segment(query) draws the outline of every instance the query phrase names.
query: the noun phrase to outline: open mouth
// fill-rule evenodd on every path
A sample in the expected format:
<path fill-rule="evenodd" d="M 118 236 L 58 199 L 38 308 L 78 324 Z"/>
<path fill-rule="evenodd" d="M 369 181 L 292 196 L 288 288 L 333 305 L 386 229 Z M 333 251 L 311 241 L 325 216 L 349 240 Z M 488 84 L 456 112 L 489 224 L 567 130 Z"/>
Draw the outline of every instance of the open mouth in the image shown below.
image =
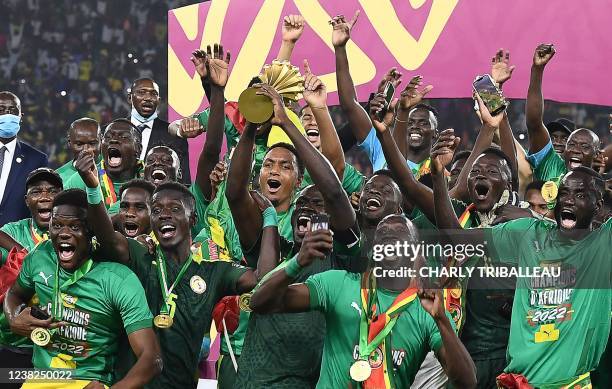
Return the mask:
<path fill-rule="evenodd" d="M 573 157 L 569 159 L 569 165 L 570 169 L 574 169 L 577 167 L 582 165 L 582 161 L 579 158 Z"/>
<path fill-rule="evenodd" d="M 151 176 L 152 180 L 155 185 L 157 185 L 165 180 L 167 176 L 166 172 L 160 169 L 156 169 L 152 172 Z"/>
<path fill-rule="evenodd" d="M 311 220 L 310 215 L 300 215 L 297 220 L 296 225 L 298 234 L 302 236 L 306 234 L 306 233 L 310 228 L 310 224 Z"/>
<path fill-rule="evenodd" d="M 63 261 L 70 261 L 72 258 L 75 252 L 75 246 L 72 245 L 67 243 L 60 243 L 58 252 L 60 260 Z"/>
<path fill-rule="evenodd" d="M 409 135 L 410 141 L 415 142 L 421 141 L 422 139 L 422 134 L 419 132 L 411 132 Z"/>
<path fill-rule="evenodd" d="M 279 180 L 273 179 L 268 179 L 266 183 L 267 183 L 269 193 L 275 193 L 279 190 L 281 186 L 281 182 Z"/>
<path fill-rule="evenodd" d="M 567 209 L 563 209 L 560 214 L 560 217 L 561 227 L 565 229 L 571 229 L 575 227 L 576 225 L 577 220 L 576 216 L 572 211 Z"/>
<path fill-rule="evenodd" d="M 307 129 L 306 132 L 307 136 L 310 137 L 314 138 L 319 137 L 320 134 L 318 129 L 314 128 L 309 128 L 311 129 Z"/>
<path fill-rule="evenodd" d="M 382 207 L 382 203 L 379 199 L 375 198 L 370 198 L 366 200 L 366 206 L 367 210 L 371 211 L 375 211 Z"/>
<path fill-rule="evenodd" d="M 563 153 L 565 144 L 557 143 L 559 144 L 553 144 L 553 148 L 558 154 L 562 154 Z"/>
<path fill-rule="evenodd" d="M 141 106 L 141 110 L 144 111 L 150 112 L 154 110 L 155 108 L 154 104 L 150 103 L 143 103 Z"/>
<path fill-rule="evenodd" d="M 47 221 L 50 220 L 51 214 L 51 209 L 49 208 L 39 208 L 38 210 L 38 214 L 41 220 Z"/>
<path fill-rule="evenodd" d="M 107 163 L 109 167 L 118 167 L 121 165 L 122 161 L 122 157 L 121 153 L 119 149 L 113 147 L 109 147 L 107 153 L 108 151 L 108 159 Z"/>
<path fill-rule="evenodd" d="M 482 201 L 486 199 L 488 194 L 490 190 L 489 186 L 484 183 L 477 183 L 474 188 L 476 196 L 476 199 Z"/>
<path fill-rule="evenodd" d="M 167 224 L 160 226 L 160 229 L 161 237 L 167 239 L 174 237 L 176 234 L 176 227 L 172 225 Z"/>
<path fill-rule="evenodd" d="M 137 236 L 139 229 L 139 225 L 136 223 L 128 221 L 124 222 L 124 228 L 125 234 L 129 237 L 133 237 Z"/>

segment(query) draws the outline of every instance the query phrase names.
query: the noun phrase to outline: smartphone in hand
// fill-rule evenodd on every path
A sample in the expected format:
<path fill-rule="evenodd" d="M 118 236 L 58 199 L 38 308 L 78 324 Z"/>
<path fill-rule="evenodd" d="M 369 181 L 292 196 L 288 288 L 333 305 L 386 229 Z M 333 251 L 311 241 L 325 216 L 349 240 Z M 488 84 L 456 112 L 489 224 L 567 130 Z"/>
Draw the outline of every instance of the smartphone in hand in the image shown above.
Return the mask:
<path fill-rule="evenodd" d="M 509 104 L 501 92 L 497 87 L 490 75 L 486 75 L 478 76 L 473 83 L 473 87 L 480 97 L 492 116 L 495 116 L 503 111 Z"/>
<path fill-rule="evenodd" d="M 37 306 L 32 306 L 31 308 L 30 315 L 37 319 L 42 320 L 46 320 L 50 318 L 50 315 L 41 309 Z"/>
<path fill-rule="evenodd" d="M 329 216 L 326 214 L 316 214 L 311 217 L 310 226 L 310 231 L 325 230 L 329 229 Z"/>
<path fill-rule="evenodd" d="M 387 82 L 385 85 L 383 92 L 385 99 L 385 105 L 377 115 L 378 121 L 382 122 L 389 108 L 390 103 L 393 98 L 395 92 L 395 88 L 391 82 Z"/>

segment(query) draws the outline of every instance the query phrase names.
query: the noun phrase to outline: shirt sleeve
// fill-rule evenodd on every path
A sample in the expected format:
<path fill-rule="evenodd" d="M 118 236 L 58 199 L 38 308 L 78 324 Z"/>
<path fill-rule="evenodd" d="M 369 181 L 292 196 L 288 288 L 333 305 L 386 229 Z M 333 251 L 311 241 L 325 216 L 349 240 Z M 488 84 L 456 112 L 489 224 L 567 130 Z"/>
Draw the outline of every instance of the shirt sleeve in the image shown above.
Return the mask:
<path fill-rule="evenodd" d="M 554 152 L 552 141 L 549 141 L 542 149 L 532 154 L 528 154 L 527 153 L 526 158 L 530 163 L 534 169 L 538 167 L 541 163 L 543 160 L 551 150 Z"/>
<path fill-rule="evenodd" d="M 561 156 L 555 152 L 551 145 L 549 150 L 544 156 L 538 164 L 538 165 L 533 168 L 533 173 L 534 179 L 545 181 L 554 180 L 558 178 L 567 172 L 565 162 Z"/>
<path fill-rule="evenodd" d="M 233 262 L 225 261 L 215 261 L 209 264 L 214 267 L 213 275 L 220 278 L 219 285 L 221 296 L 228 296 L 237 295 L 237 285 L 238 281 L 243 274 L 250 269 Z"/>
<path fill-rule="evenodd" d="M 347 272 L 343 270 L 330 270 L 310 276 L 305 282 L 305 284 L 309 289 L 310 310 L 318 310 L 324 312 L 330 310 L 335 300 L 338 293 L 342 288 L 339 288 L 342 284 Z"/>
<path fill-rule="evenodd" d="M 381 169 L 385 165 L 385 160 L 381 144 L 377 137 L 375 128 L 371 128 L 370 132 L 364 140 L 357 145 L 368 155 L 374 171 Z"/>
<path fill-rule="evenodd" d="M 134 273 L 130 272 L 125 277 L 119 280 L 115 285 L 111 285 L 110 291 L 111 293 L 111 301 L 113 301 L 115 307 L 120 313 L 126 333 L 129 334 L 143 328 L 150 328 L 152 325 L 152 315 L 149 309 L 144 290 L 140 282 Z"/>
<path fill-rule="evenodd" d="M 210 204 L 210 201 L 206 199 L 204 195 L 199 186 L 194 182 L 189 188 L 189 190 L 193 195 L 195 199 L 195 206 L 197 218 L 196 219 L 196 223 L 193 229 L 194 234 L 191 234 L 195 237 L 206 225 L 205 218 L 205 214 L 207 209 Z"/>
<path fill-rule="evenodd" d="M 0 231 L 4 232 L 14 240 L 17 241 L 16 236 L 16 224 L 19 222 L 12 222 L 6 224 L 0 228 Z M 5 249 L 4 247 L 0 247 L 0 264 L 3 265 L 7 260 L 9 250 Z"/>
<path fill-rule="evenodd" d="M 148 248 L 136 240 L 131 238 L 127 238 L 130 257 L 129 263 L 126 265 L 137 274 L 144 274 L 145 268 L 150 267 L 151 261 L 147 261 L 147 257 L 149 257 Z"/>
<path fill-rule="evenodd" d="M 240 134 L 234 125 L 226 115 L 224 118 L 224 130 L 226 137 L 228 145 L 228 149 L 230 149 L 236 145 L 239 138 Z M 206 131 L 208 126 L 209 115 L 210 115 L 209 109 L 206 109 L 193 117 L 197 118 L 200 124 Z"/>
<path fill-rule="evenodd" d="M 365 176 L 355 169 L 351 164 L 345 163 L 345 168 L 342 180 L 342 186 L 345 191 L 349 196 L 353 193 L 361 190 L 365 180 Z"/>

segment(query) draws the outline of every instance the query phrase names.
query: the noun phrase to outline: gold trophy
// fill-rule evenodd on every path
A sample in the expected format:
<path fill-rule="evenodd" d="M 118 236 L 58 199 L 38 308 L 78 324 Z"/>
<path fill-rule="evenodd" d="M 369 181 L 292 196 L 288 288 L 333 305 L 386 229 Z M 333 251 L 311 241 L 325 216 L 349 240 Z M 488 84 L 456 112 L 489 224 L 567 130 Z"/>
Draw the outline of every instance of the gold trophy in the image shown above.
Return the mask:
<path fill-rule="evenodd" d="M 304 89 L 304 79 L 301 75 L 298 68 L 292 65 L 287 61 L 282 61 L 274 60 L 271 65 L 265 65 L 259 77 L 262 83 L 270 84 L 282 97 L 286 101 L 296 101 L 302 98 L 302 93 Z M 265 96 L 256 94 L 258 89 L 253 87 L 249 87 L 242 92 L 238 100 L 238 105 L 240 113 L 250 122 L 259 124 L 265 122 L 271 118 L 273 114 L 273 105 L 269 98 Z"/>

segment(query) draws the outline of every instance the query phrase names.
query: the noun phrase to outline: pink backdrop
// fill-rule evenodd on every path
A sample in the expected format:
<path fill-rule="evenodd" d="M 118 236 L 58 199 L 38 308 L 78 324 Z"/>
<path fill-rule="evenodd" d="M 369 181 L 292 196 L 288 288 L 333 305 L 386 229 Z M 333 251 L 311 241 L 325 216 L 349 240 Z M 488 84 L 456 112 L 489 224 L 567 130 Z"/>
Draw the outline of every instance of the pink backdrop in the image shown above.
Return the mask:
<path fill-rule="evenodd" d="M 329 16 L 343 14 L 350 18 L 356 9 L 361 9 L 361 15 L 352 34 L 353 41 L 369 58 L 375 67 L 375 74 L 371 80 L 358 86 L 359 99 L 365 99 L 390 67 L 397 66 L 405 75 L 422 74 L 425 82 L 435 86 L 429 97 L 436 98 L 471 97 L 471 82 L 475 76 L 489 71 L 491 55 L 501 47 L 511 50 L 511 62 L 517 66 L 512 79 L 503 90 L 510 98 L 524 98 L 528 84 L 530 66 L 534 48 L 541 42 L 555 43 L 557 54 L 547 68 L 544 87 L 545 97 L 553 100 L 608 105 L 612 102 L 611 82 L 608 78 L 612 48 L 612 24 L 609 19 L 612 14 L 612 3 L 604 1 L 540 0 L 494 0 L 480 1 L 470 0 L 390 0 L 394 13 L 409 34 L 421 43 L 433 39 L 431 51 L 410 70 L 401 66 L 393 53 L 383 41 L 397 41 L 396 35 L 381 38 L 380 30 L 389 28 L 373 26 L 375 10 L 363 11 L 374 2 L 378 8 L 387 2 L 381 0 L 320 0 L 320 4 Z M 189 59 L 191 51 L 200 47 L 206 23 L 222 24 L 221 41 L 235 56 L 239 56 L 243 43 L 265 0 L 212 0 L 228 3 L 224 19 L 206 20 L 211 2 L 198 4 L 197 35 L 194 40 L 189 38 L 179 23 L 173 9 L 168 14 L 169 45 L 176 54 L 184 71 L 191 77 L 195 73 Z M 333 52 L 308 24 L 293 54 L 291 62 L 300 66 L 302 58 L 308 58 L 314 72 L 318 74 L 333 73 L 335 69 Z M 276 56 L 280 43 L 280 20 L 268 26 L 276 32 L 265 63 L 269 63 Z M 447 20 L 440 34 L 424 37 L 422 32 L 426 24 L 441 19 Z M 317 0 L 286 0 L 279 17 L 298 12 L 300 2 Z M 437 14 L 429 16 L 433 8 L 444 7 L 439 3 L 456 4 L 447 19 Z M 201 148 L 202 138 L 191 142 L 193 165 Z M 168 114 L 171 121 L 180 116 L 173 108 L 173 101 L 170 97 Z M 336 92 L 329 95 L 329 104 L 337 103 Z M 204 97 L 200 102 L 199 109 L 206 108 L 207 102 Z M 331 25 L 325 39 L 331 42 Z"/>

